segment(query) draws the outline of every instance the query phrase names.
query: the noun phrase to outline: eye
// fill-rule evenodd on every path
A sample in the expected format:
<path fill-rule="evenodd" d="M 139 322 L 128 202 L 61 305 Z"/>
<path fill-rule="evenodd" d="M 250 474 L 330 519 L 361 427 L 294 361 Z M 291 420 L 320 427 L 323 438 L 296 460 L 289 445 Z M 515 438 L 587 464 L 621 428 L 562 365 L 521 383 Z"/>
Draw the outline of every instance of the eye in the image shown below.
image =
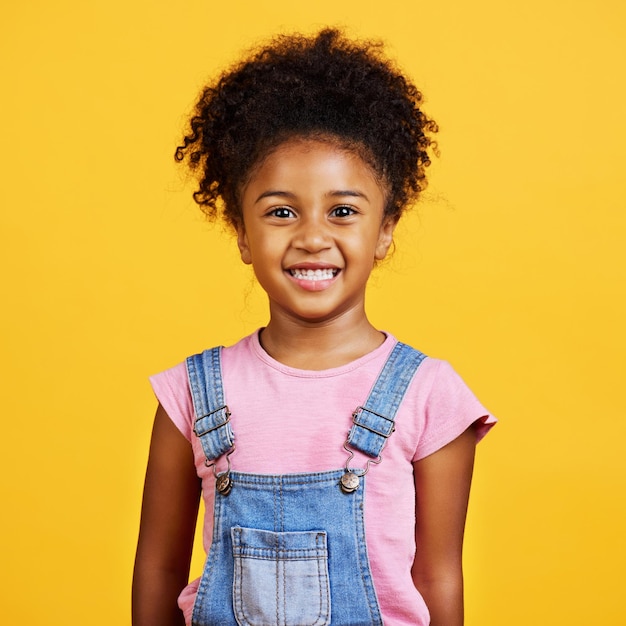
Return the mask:
<path fill-rule="evenodd" d="M 271 216 L 284 219 L 286 218 L 290 218 L 295 216 L 294 211 L 287 207 L 277 207 L 268 212 L 268 215 Z"/>
<path fill-rule="evenodd" d="M 334 217 L 343 218 L 348 217 L 356 213 L 356 211 L 353 207 L 346 205 L 342 205 L 334 208 L 331 212 L 331 216 Z"/>

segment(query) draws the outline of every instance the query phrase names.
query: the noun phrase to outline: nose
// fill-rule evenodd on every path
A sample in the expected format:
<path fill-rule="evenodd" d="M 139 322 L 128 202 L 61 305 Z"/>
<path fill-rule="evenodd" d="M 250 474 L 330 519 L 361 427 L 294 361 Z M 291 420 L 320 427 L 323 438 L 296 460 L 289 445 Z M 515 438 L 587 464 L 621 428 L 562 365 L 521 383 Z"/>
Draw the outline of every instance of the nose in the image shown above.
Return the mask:
<path fill-rule="evenodd" d="M 307 217 L 302 219 L 297 229 L 293 239 L 292 245 L 296 248 L 304 250 L 310 253 L 315 253 L 327 249 L 331 246 L 331 239 L 328 226 L 323 217 Z"/>

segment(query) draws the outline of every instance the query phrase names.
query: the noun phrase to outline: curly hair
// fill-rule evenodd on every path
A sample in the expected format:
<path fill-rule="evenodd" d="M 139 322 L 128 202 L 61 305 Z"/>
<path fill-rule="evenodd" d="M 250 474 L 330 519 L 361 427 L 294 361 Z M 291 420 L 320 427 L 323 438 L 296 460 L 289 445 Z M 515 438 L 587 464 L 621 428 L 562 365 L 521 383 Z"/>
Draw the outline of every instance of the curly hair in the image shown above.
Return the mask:
<path fill-rule="evenodd" d="M 176 147 L 176 161 L 185 161 L 199 180 L 199 187 L 193 194 L 194 199 L 209 217 L 221 215 L 235 228 L 242 220 L 239 195 L 257 164 L 282 142 L 294 137 L 315 137 L 333 140 L 341 147 L 357 152 L 370 166 L 387 189 L 385 215 L 397 221 L 408 204 L 416 199 L 426 185 L 425 168 L 430 164 L 429 151 L 437 148 L 431 136 L 438 131 L 436 123 L 421 111 L 422 94 L 382 53 L 382 44 L 378 42 L 348 40 L 339 30 L 327 28 L 310 37 L 301 35 L 277 36 L 270 43 L 224 73 L 213 83 L 205 87 L 198 100 L 182 145 Z"/>

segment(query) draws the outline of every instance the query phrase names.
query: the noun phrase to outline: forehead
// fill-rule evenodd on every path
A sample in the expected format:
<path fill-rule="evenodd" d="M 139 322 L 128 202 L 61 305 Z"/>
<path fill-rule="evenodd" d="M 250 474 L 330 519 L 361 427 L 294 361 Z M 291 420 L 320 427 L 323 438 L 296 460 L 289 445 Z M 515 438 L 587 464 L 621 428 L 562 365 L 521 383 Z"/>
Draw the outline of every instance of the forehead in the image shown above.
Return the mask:
<path fill-rule="evenodd" d="M 348 188 L 355 186 L 376 187 L 384 197 L 387 192 L 387 186 L 377 174 L 368 161 L 362 157 L 359 150 L 347 146 L 338 139 L 292 138 L 281 143 L 266 153 L 252 170 L 244 187 L 243 194 L 252 187 L 267 185 L 310 186 L 322 187 L 327 186 L 333 187 L 337 185 Z"/>

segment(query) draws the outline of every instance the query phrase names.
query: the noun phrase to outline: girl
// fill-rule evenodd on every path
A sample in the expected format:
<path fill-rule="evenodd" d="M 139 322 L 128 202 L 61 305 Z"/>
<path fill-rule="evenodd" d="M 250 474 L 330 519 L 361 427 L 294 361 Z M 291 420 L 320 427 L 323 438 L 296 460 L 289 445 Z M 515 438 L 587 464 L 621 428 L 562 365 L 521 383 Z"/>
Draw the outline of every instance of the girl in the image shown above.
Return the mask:
<path fill-rule="evenodd" d="M 151 379 L 159 402 L 150 447 L 133 587 L 133 623 L 137 626 L 175 625 L 408 625 L 457 626 L 463 623 L 461 554 L 463 533 L 476 443 L 495 422 L 446 362 L 426 357 L 370 325 L 364 307 L 366 284 L 375 263 L 386 258 L 400 214 L 423 188 L 436 126 L 420 109 L 422 94 L 381 54 L 379 44 L 350 42 L 334 29 L 309 37 L 280 37 L 204 89 L 177 157 L 198 173 L 199 187 L 193 198 L 212 216 L 221 215 L 236 233 L 241 259 L 252 267 L 270 302 L 268 325 L 232 346 L 206 351 Z M 207 509 L 202 532 L 208 555 L 202 578 L 187 585 L 200 494 Z"/>

